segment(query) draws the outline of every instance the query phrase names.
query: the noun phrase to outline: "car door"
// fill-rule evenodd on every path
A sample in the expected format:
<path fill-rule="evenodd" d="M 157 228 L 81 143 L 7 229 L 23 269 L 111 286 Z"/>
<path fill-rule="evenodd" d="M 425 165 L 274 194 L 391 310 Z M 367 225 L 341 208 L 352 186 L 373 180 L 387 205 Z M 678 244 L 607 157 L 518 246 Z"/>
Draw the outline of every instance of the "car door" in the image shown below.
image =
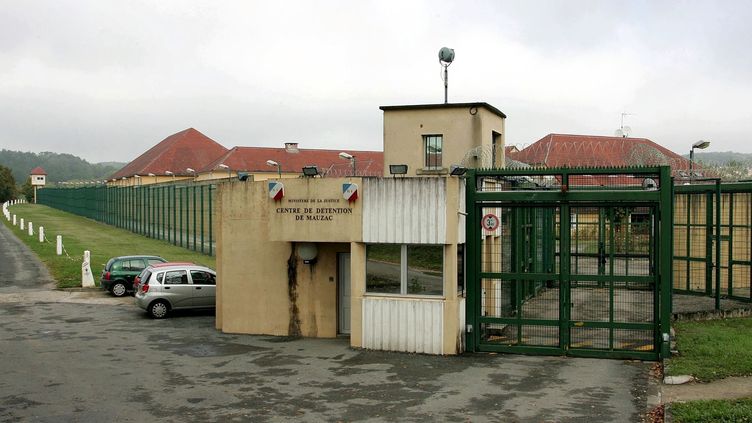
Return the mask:
<path fill-rule="evenodd" d="M 164 281 L 162 285 L 162 294 L 171 304 L 173 308 L 181 308 L 190 307 L 193 302 L 193 286 L 189 283 L 188 276 L 188 272 L 185 270 L 170 270 L 165 272 Z"/>
<path fill-rule="evenodd" d="M 193 304 L 197 307 L 215 307 L 216 285 L 216 279 L 215 275 L 207 271 L 201 270 L 191 270 L 190 272 L 193 288 Z"/>

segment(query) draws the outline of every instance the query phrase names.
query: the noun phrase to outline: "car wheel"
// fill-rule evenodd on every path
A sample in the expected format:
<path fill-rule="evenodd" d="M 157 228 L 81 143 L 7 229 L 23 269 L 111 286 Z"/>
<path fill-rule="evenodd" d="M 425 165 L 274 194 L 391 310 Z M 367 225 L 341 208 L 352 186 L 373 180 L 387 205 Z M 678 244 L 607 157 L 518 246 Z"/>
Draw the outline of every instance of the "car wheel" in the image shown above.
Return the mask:
<path fill-rule="evenodd" d="M 113 295 L 117 297 L 121 297 L 125 295 L 127 291 L 125 284 L 122 282 L 116 282 L 112 287 L 111 291 Z"/>
<path fill-rule="evenodd" d="M 152 303 L 149 307 L 148 311 L 151 316 L 156 319 L 160 319 L 166 317 L 169 311 L 169 307 L 167 303 L 163 301 L 159 300 Z"/>

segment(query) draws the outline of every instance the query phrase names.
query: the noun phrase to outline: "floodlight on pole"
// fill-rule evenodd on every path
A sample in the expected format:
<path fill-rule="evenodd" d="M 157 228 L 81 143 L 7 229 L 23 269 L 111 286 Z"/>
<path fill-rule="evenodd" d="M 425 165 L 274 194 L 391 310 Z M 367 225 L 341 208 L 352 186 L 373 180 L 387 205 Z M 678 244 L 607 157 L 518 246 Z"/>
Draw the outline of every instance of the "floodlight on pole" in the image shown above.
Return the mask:
<path fill-rule="evenodd" d="M 225 164 L 221 163 L 217 166 L 222 169 L 226 169 L 228 172 L 228 178 L 229 180 L 232 176 L 232 172 L 229 166 Z"/>
<path fill-rule="evenodd" d="M 345 152 L 339 152 L 339 157 L 345 160 L 349 160 L 351 163 L 352 171 L 352 175 L 350 176 L 355 176 L 356 174 L 356 161 L 355 156 L 352 155 Z"/>
<path fill-rule="evenodd" d="M 710 146 L 710 141 L 704 140 L 699 140 L 693 144 L 690 151 L 690 155 L 689 172 L 690 182 L 694 177 L 693 171 L 694 157 L 694 149 L 705 149 Z"/>
<path fill-rule="evenodd" d="M 443 77 L 444 83 L 444 95 L 445 93 L 444 103 L 447 104 L 448 102 L 448 66 L 454 61 L 455 53 L 453 49 L 446 47 L 442 47 L 440 50 L 438 55 L 440 63 L 444 69 Z"/>
<path fill-rule="evenodd" d="M 273 160 L 268 160 L 267 159 L 266 164 L 271 167 L 276 167 L 278 171 L 278 176 L 280 180 L 281 178 L 281 165 L 277 162 Z"/>

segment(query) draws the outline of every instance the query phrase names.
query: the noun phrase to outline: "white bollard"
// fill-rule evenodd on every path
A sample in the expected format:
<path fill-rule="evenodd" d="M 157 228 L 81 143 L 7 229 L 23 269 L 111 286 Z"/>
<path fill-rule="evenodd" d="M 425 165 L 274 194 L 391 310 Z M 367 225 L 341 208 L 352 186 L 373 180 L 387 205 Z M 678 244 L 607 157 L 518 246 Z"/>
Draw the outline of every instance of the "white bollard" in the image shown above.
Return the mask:
<path fill-rule="evenodd" d="M 32 222 L 28 222 L 28 234 L 29 236 L 33 236 L 34 235 L 33 228 L 33 224 Z"/>
<path fill-rule="evenodd" d="M 90 265 L 90 251 L 86 250 L 84 253 L 84 259 L 82 265 L 82 275 L 81 286 L 85 288 L 94 287 L 94 281 Z"/>
<path fill-rule="evenodd" d="M 20 221 L 20 229 L 22 232 L 25 228 L 25 223 L 24 218 L 21 218 Z"/>
<path fill-rule="evenodd" d="M 15 213 L 13 216 L 13 226 L 16 226 L 17 224 L 17 219 Z"/>
<path fill-rule="evenodd" d="M 39 242 L 42 243 L 44 242 L 44 227 L 40 226 L 38 230 Z"/>
<path fill-rule="evenodd" d="M 62 255 L 63 248 L 62 237 L 61 235 L 57 235 L 56 240 L 56 253 L 58 256 Z"/>

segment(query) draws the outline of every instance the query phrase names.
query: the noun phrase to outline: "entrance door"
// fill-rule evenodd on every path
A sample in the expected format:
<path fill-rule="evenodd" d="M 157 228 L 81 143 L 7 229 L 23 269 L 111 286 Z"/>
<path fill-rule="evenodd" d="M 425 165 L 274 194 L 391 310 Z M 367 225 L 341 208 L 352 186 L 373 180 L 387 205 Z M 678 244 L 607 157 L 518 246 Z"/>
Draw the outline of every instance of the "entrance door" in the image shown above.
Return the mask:
<path fill-rule="evenodd" d="M 350 277 L 350 253 L 338 253 L 338 260 L 338 332 L 341 334 L 350 334 L 351 309 L 350 294 L 351 290 Z"/>
<path fill-rule="evenodd" d="M 569 229 L 570 249 L 570 283 L 567 301 L 570 305 L 565 341 L 572 352 L 588 355 L 602 355 L 597 352 L 633 352 L 656 353 L 656 288 L 657 280 L 655 268 L 656 232 L 654 207 L 625 204 L 619 206 L 581 207 L 572 207 Z"/>

